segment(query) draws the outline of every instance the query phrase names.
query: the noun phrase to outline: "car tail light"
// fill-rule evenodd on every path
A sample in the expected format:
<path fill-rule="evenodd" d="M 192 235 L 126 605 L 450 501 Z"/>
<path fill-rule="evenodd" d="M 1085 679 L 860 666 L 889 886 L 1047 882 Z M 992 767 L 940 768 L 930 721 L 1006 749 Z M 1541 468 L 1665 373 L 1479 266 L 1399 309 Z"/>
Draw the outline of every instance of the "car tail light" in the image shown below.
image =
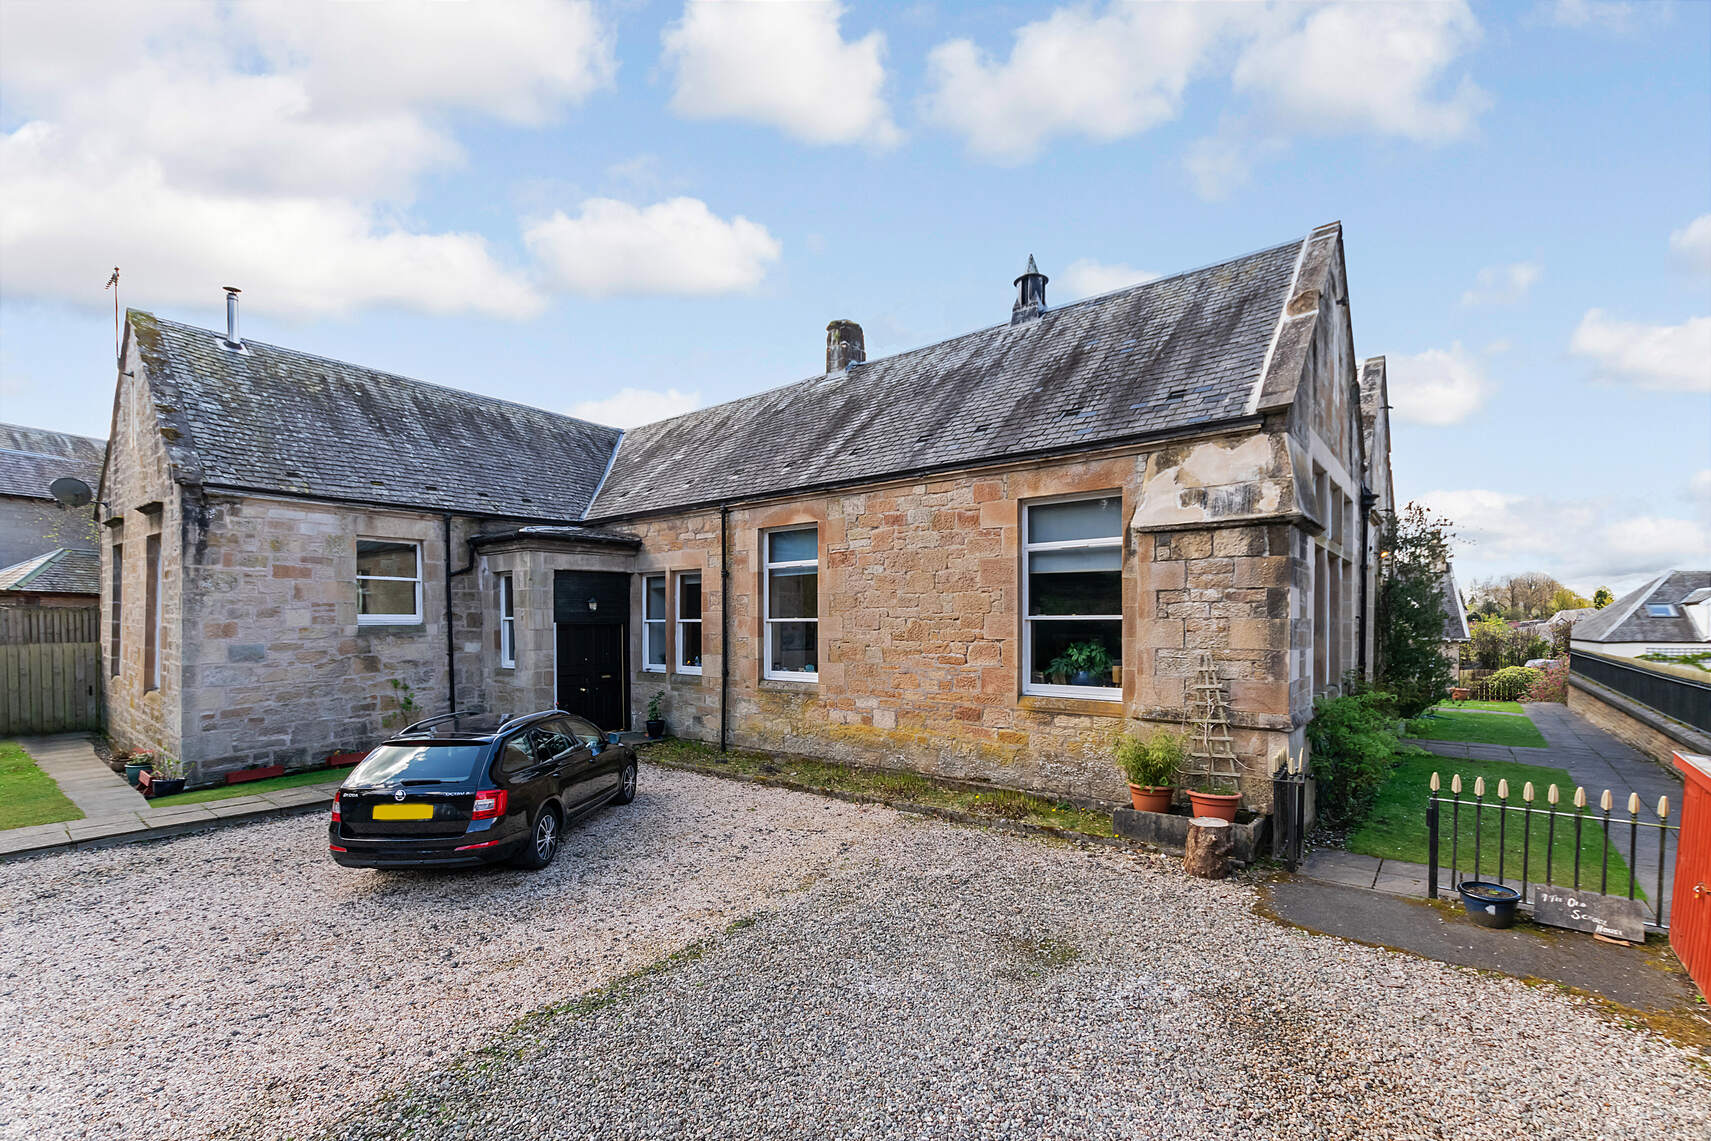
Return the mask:
<path fill-rule="evenodd" d="M 340 791 L 335 791 L 332 802 L 331 813 L 332 822 L 337 823 L 342 822 L 340 803 Z"/>
<path fill-rule="evenodd" d="M 506 812 L 508 797 L 507 791 L 500 789 L 479 790 L 475 795 L 472 818 L 477 820 L 502 817 Z"/>
<path fill-rule="evenodd" d="M 502 842 L 501 840 L 493 840 L 489 841 L 456 847 L 455 851 L 467 851 L 492 847 Z"/>
<path fill-rule="evenodd" d="M 334 845 L 329 845 L 330 850 L 334 852 L 347 852 L 346 848 Z"/>

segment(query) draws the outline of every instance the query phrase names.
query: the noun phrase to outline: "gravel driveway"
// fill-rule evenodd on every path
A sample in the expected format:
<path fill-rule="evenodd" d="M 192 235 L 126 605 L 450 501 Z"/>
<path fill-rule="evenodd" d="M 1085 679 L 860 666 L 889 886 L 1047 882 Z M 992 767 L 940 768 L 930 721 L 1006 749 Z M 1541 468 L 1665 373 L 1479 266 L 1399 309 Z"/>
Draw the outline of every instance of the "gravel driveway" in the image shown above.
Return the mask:
<path fill-rule="evenodd" d="M 650 769 L 636 807 L 600 816 L 546 875 L 414 876 L 341 873 L 323 859 L 318 817 L 0 868 L 0 1118 L 16 1137 L 313 1136 L 353 1141 L 400 1137 L 1443 1138 L 1706 1136 L 1711 1080 L 1684 1052 L 1644 1032 L 1617 1028 L 1561 993 L 1279 927 L 1252 915 L 1252 888 L 1192 882 L 1156 858 L 1042 843 L 794 794 Z M 694 952 L 550 1015 L 514 1025 L 517 1017 L 658 960 L 698 939 Z M 125 997 L 116 991 L 140 953 L 171 968 L 165 993 Z"/>
<path fill-rule="evenodd" d="M 891 811 L 647 767 L 634 805 L 602 811 L 568 833 L 558 861 L 544 872 L 371 872 L 340 869 L 327 856 L 324 816 L 304 816 L 153 843 L 0 864 L 0 1136 L 21 1139 L 202 1137 L 238 1119 L 245 1138 L 287 1135 L 422 1068 L 444 1062 L 540 1005 L 558 1002 L 645 965 L 760 909 L 838 863 L 841 851 L 897 824 Z"/>

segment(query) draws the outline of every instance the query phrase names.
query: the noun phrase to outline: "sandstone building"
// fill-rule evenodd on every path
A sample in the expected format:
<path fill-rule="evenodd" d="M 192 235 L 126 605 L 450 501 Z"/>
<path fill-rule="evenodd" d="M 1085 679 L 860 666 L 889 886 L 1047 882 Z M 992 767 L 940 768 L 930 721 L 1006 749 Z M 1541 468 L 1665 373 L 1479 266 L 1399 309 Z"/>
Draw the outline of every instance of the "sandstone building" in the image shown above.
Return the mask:
<path fill-rule="evenodd" d="M 1383 359 L 1355 357 L 1340 225 L 1267 250 L 1053 309 L 1031 261 L 1006 322 L 927 347 L 868 361 L 858 325 L 832 322 L 825 371 L 798 383 L 626 432 L 130 312 L 101 495 L 103 603 L 109 616 L 109 724 L 118 741 L 182 755 L 200 780 L 259 764 L 305 765 L 373 742 L 399 707 L 571 708 L 610 728 L 630 727 L 656 692 L 677 735 L 889 765 L 1105 800 L 1121 793 L 1109 743 L 1126 726 L 1179 722 L 1198 650 L 1210 650 L 1228 689 L 1248 800 L 1263 808 L 1276 759 L 1301 744 L 1313 697 L 1370 662 L 1378 519 L 1392 505 Z"/>

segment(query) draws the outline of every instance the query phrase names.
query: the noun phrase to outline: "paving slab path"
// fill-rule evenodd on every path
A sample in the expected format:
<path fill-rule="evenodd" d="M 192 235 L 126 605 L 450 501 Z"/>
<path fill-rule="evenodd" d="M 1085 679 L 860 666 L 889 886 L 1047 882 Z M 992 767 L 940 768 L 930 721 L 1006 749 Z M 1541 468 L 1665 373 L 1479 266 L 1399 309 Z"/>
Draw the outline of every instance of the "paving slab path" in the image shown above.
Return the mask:
<path fill-rule="evenodd" d="M 222 822 L 238 821 L 312 810 L 326 805 L 345 771 L 330 772 L 325 785 L 307 785 L 260 794 L 238 795 L 203 803 L 155 805 L 100 760 L 87 733 L 21 738 L 18 743 L 84 814 L 83 819 L 29 826 L 0 831 L 0 862 L 69 847 L 101 845 L 168 836 Z"/>

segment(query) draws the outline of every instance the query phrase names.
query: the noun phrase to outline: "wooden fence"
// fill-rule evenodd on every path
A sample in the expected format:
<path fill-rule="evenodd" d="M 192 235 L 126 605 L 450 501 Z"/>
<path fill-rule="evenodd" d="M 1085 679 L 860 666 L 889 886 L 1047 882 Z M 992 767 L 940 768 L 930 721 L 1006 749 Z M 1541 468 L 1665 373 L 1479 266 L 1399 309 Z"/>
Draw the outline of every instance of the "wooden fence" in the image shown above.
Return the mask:
<path fill-rule="evenodd" d="M 98 606 L 82 607 L 0 608 L 0 736 L 100 729 L 102 721 L 102 681 Z"/>

